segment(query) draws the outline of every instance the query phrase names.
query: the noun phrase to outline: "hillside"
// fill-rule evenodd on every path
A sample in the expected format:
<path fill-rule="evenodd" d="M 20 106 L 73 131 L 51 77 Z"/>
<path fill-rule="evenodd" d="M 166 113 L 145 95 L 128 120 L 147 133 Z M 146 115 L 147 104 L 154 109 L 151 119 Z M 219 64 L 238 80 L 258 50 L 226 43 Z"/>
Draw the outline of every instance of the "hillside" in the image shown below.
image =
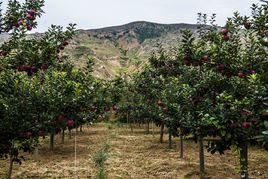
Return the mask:
<path fill-rule="evenodd" d="M 88 57 L 93 56 L 95 60 L 94 75 L 103 78 L 110 78 L 123 71 L 127 70 L 132 72 L 138 69 L 145 64 L 152 51 L 156 49 L 157 44 L 161 44 L 166 47 L 168 47 L 176 44 L 181 35 L 179 30 L 186 28 L 196 32 L 197 28 L 197 25 L 187 24 L 160 24 L 142 21 L 138 21 L 123 25 L 103 28 L 99 29 L 83 30 L 78 30 L 71 44 L 64 52 L 65 54 L 70 55 L 70 57 L 78 67 L 83 67 L 85 64 Z M 3 34 L 0 38 L 0 43 L 4 41 L 8 36 Z M 34 36 L 39 36 L 40 34 L 35 33 Z"/>

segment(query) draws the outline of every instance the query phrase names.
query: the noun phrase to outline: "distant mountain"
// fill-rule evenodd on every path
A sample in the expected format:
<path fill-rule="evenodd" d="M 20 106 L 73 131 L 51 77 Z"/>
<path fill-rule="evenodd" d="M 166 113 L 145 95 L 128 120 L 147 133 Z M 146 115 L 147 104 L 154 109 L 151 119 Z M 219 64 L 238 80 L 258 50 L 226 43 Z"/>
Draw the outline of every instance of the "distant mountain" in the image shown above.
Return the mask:
<path fill-rule="evenodd" d="M 86 63 L 87 56 L 95 57 L 95 62 L 94 73 L 97 77 L 106 78 L 110 78 L 122 71 L 134 72 L 146 64 L 150 55 L 156 48 L 156 44 L 161 44 L 165 47 L 176 45 L 178 40 L 181 36 L 180 30 L 185 28 L 190 29 L 194 32 L 197 30 L 197 25 L 193 24 L 161 24 L 142 21 L 136 21 L 125 25 L 109 27 L 98 29 L 82 30 L 78 30 L 70 46 L 66 49 L 64 53 L 70 55 L 70 57 L 78 67 L 83 67 Z M 0 36 L 0 44 L 7 36 L 5 35 Z M 34 36 L 41 35 L 36 33 Z"/>
<path fill-rule="evenodd" d="M 192 29 L 196 29 L 197 25 L 185 24 L 161 24 L 142 21 L 136 21 L 138 22 L 134 22 L 127 24 L 119 26 L 108 27 L 100 29 L 87 30 L 95 37 L 102 38 L 117 38 L 127 37 L 131 38 L 131 37 L 136 39 L 141 43 L 145 41 L 146 39 L 150 39 L 160 37 L 169 33 L 174 33 L 178 32 L 182 29 L 185 28 Z"/>
<path fill-rule="evenodd" d="M 157 44 L 161 44 L 165 47 L 175 46 L 181 36 L 180 30 L 185 29 L 190 29 L 194 32 L 196 31 L 198 26 L 194 24 L 161 24 L 142 21 L 136 21 L 125 25 L 109 27 L 99 29 L 83 30 L 78 30 L 73 42 L 70 47 L 69 52 L 78 65 L 82 65 L 89 54 L 96 58 L 95 63 L 95 75 L 101 77 L 110 77 L 115 75 L 124 70 L 131 72 L 138 70 L 141 67 L 148 62 L 148 58 L 153 51 L 156 50 Z"/>

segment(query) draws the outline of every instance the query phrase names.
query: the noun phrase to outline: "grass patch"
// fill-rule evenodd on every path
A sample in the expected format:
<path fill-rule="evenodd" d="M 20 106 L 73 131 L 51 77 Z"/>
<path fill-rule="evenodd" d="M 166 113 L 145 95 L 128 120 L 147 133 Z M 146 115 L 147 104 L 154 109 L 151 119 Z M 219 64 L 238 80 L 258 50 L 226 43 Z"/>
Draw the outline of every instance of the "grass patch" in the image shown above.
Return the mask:
<path fill-rule="evenodd" d="M 93 164 L 98 170 L 96 175 L 96 179 L 106 179 L 107 177 L 107 176 L 104 165 L 105 165 L 105 161 L 107 160 L 109 156 L 108 152 L 110 147 L 111 147 L 110 143 L 106 140 L 101 145 L 101 146 L 100 150 L 95 153 L 91 158 L 91 160 Z"/>

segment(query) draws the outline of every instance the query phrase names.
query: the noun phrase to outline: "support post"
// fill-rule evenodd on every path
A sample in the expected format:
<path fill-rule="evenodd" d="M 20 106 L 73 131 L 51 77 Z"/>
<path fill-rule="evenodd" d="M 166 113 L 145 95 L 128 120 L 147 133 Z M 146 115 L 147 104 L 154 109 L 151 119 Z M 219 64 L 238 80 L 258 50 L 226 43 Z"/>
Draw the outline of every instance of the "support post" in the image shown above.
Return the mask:
<path fill-rule="evenodd" d="M 161 124 L 160 133 L 160 143 L 164 143 L 163 142 L 164 128 L 164 123 Z"/>
<path fill-rule="evenodd" d="M 241 146 L 240 154 L 240 158 L 241 174 L 241 179 L 247 179 L 249 178 L 248 173 L 248 147 L 247 142 L 244 142 Z"/>
<path fill-rule="evenodd" d="M 62 130 L 62 137 L 61 135 L 62 139 L 61 137 L 61 143 L 64 144 L 65 140 L 65 130 Z"/>
<path fill-rule="evenodd" d="M 169 149 L 173 148 L 172 147 L 172 139 L 171 130 L 169 128 Z"/>
<path fill-rule="evenodd" d="M 199 144 L 199 154 L 200 170 L 200 179 L 204 179 L 205 178 L 204 174 L 205 176 L 205 167 L 204 152 L 203 137 L 199 136 L 199 140 L 198 138 Z"/>
<path fill-rule="evenodd" d="M 180 158 L 183 158 L 183 135 L 184 134 L 180 133 Z"/>
<path fill-rule="evenodd" d="M 52 152 L 54 149 L 54 133 L 51 133 L 50 136 L 50 146 L 49 148 Z"/>
<path fill-rule="evenodd" d="M 10 155 L 10 163 L 7 175 L 7 179 L 11 179 L 12 175 L 13 166 L 14 160 L 14 159 L 13 155 Z"/>

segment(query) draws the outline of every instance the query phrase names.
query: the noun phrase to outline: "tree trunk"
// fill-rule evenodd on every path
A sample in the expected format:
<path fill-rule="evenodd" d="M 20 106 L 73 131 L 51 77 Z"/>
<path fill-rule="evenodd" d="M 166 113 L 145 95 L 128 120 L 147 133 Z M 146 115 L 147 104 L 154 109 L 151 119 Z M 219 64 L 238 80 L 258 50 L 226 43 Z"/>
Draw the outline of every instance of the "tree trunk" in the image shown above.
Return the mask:
<path fill-rule="evenodd" d="M 164 143 L 163 142 L 164 128 L 164 123 L 161 124 L 160 133 L 160 143 Z"/>
<path fill-rule="evenodd" d="M 49 148 L 52 152 L 54 149 L 54 133 L 51 133 L 50 136 L 50 146 Z"/>
<path fill-rule="evenodd" d="M 183 158 L 183 136 L 181 132 L 180 137 L 180 158 Z"/>
<path fill-rule="evenodd" d="M 152 125 L 152 132 L 154 138 L 155 136 L 154 125 L 153 121 L 151 125 Z"/>
<path fill-rule="evenodd" d="M 131 132 L 133 132 L 133 127 L 131 122 L 130 124 Z"/>
<path fill-rule="evenodd" d="M 249 175 L 248 177 L 248 146 L 246 142 L 241 145 L 240 155 L 240 159 L 241 173 L 241 179 L 248 179 Z"/>
<path fill-rule="evenodd" d="M 205 175 L 204 177 L 205 171 L 205 167 L 204 154 L 203 139 L 202 137 L 199 137 L 199 154 L 200 170 L 200 179 L 204 179 Z"/>
<path fill-rule="evenodd" d="M 37 159 L 38 159 L 39 154 L 39 150 L 37 145 L 36 148 L 34 150 L 34 158 Z"/>
<path fill-rule="evenodd" d="M 129 121 L 129 112 L 127 112 L 126 116 L 127 114 L 127 122 L 129 125 L 132 133 L 133 131 L 133 127 L 131 121 Z"/>
<path fill-rule="evenodd" d="M 146 133 L 149 134 L 150 132 L 150 123 L 148 119 L 146 129 Z"/>
<path fill-rule="evenodd" d="M 73 138 L 72 137 L 72 132 L 73 131 L 69 130 L 69 139 Z"/>
<path fill-rule="evenodd" d="M 64 144 L 65 139 L 64 141 L 65 137 L 65 130 L 62 130 L 62 137 L 61 135 L 62 139 L 61 137 L 61 143 Z"/>
<path fill-rule="evenodd" d="M 169 130 L 169 149 L 172 149 L 172 137 L 170 129 Z"/>
<path fill-rule="evenodd" d="M 126 112 L 127 125 L 127 129 L 129 125 L 129 121 L 128 112 Z"/>
<path fill-rule="evenodd" d="M 10 159 L 10 163 L 7 175 L 7 179 L 11 179 L 12 175 L 13 166 L 14 160 L 14 158 L 11 154 Z"/>
<path fill-rule="evenodd" d="M 80 128 L 80 132 L 83 133 L 83 126 L 81 124 Z"/>

